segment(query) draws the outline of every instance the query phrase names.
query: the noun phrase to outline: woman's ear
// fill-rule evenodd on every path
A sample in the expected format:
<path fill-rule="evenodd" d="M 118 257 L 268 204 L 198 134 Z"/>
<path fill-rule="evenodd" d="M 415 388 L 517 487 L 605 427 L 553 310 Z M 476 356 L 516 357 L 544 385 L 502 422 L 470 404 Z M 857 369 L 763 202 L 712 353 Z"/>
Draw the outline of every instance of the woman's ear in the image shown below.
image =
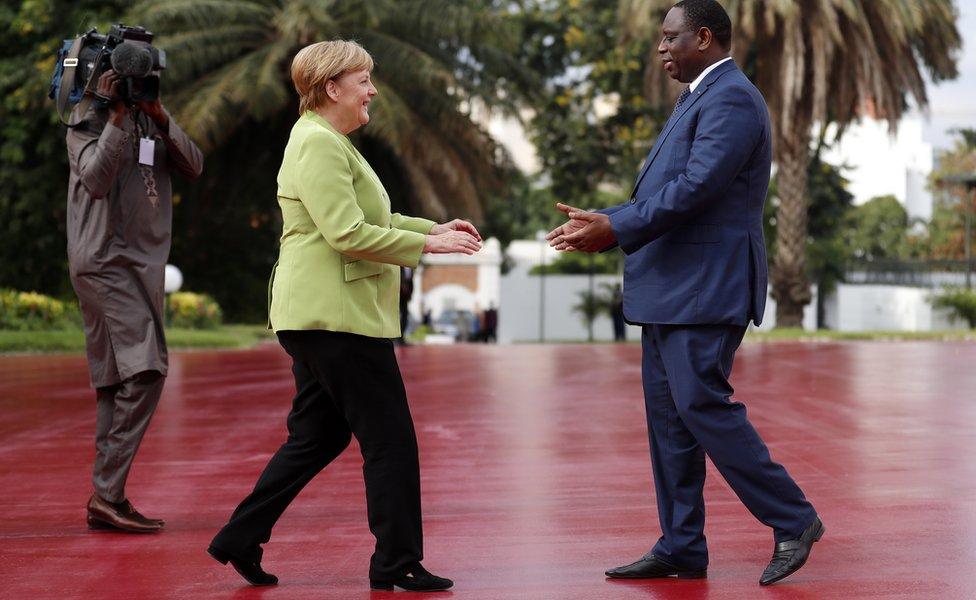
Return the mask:
<path fill-rule="evenodd" d="M 337 102 L 339 97 L 339 92 L 338 87 L 334 79 L 330 79 L 326 82 L 326 86 L 325 90 L 328 96 L 332 101 Z"/>

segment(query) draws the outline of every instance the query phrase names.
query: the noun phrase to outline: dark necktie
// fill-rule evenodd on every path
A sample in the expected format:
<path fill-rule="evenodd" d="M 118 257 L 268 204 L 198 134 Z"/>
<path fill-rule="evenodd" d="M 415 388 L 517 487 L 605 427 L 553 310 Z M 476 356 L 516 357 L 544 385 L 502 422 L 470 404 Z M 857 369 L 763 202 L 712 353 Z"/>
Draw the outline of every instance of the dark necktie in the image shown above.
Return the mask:
<path fill-rule="evenodd" d="M 678 97 L 676 101 L 674 109 L 671 116 L 672 117 L 676 114 L 681 105 L 687 100 L 691 93 L 690 86 L 686 86 L 682 91 Z"/>

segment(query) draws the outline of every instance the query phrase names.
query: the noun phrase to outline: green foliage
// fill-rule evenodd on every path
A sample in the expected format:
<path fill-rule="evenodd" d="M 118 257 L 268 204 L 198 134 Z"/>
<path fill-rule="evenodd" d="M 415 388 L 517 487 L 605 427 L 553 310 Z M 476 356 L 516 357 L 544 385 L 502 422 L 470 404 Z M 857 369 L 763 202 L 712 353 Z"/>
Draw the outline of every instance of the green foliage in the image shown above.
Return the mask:
<path fill-rule="evenodd" d="M 168 49 L 173 68 L 167 72 L 170 100 L 183 127 L 219 156 L 236 133 L 246 128 L 268 131 L 268 124 L 279 128 L 282 114 L 294 121 L 298 102 L 289 77 L 289 64 L 297 51 L 312 42 L 337 38 L 358 40 L 372 54 L 376 65 L 373 80 L 379 93 L 371 107 L 371 123 L 356 134 L 355 139 L 399 201 L 413 213 L 443 219 L 451 212 L 480 221 L 485 197 L 503 190 L 508 164 L 504 154 L 470 116 L 470 103 L 509 110 L 533 87 L 532 75 L 513 58 L 518 44 L 518 28 L 514 20 L 488 0 L 335 0 L 311 3 L 301 0 L 273 2 L 199 2 L 184 0 L 145 0 L 136 5 L 132 16 L 160 33 L 159 44 Z M 273 181 L 278 160 L 260 170 Z"/>
<path fill-rule="evenodd" d="M 244 348 L 253 346 L 259 342 L 271 340 L 273 336 L 262 326 L 252 326 L 232 325 L 213 330 L 197 330 L 170 328 L 166 330 L 167 345 L 172 350 L 187 348 Z M 86 349 L 83 331 L 79 328 L 69 328 L 61 330 L 23 332 L 0 330 L 0 353 L 25 352 L 37 353 L 58 352 L 82 352 Z"/>
<path fill-rule="evenodd" d="M 643 72 L 650 43 L 648 39 L 628 45 L 618 44 L 621 34 L 615 0 L 573 0 L 566 2 L 526 2 L 521 18 L 525 32 L 521 50 L 524 62 L 545 78 L 546 93 L 537 100 L 529 131 L 555 196 L 568 203 L 583 206 L 593 203 L 602 184 L 617 190 L 618 202 L 625 200 L 641 160 L 648 152 L 660 125 L 667 115 L 653 109 L 643 95 Z"/>
<path fill-rule="evenodd" d="M 511 196 L 494 198 L 486 205 L 485 216 L 485 225 L 481 233 L 487 237 L 497 237 L 503 246 L 516 239 L 534 239 L 538 231 L 549 231 L 560 223 L 562 214 L 554 207 L 559 200 L 548 187 L 540 187 L 528 178 L 520 177 L 512 187 Z"/>
<path fill-rule="evenodd" d="M 427 336 L 435 333 L 432 327 L 421 324 L 408 333 L 407 339 L 408 343 L 423 344 Z"/>
<path fill-rule="evenodd" d="M 624 254 L 618 247 L 606 252 L 596 253 L 564 252 L 553 262 L 544 266 L 538 265 L 530 269 L 530 274 L 585 274 L 591 273 L 600 274 L 615 274 L 623 271 Z M 547 232 L 565 221 L 565 215 L 555 208 L 555 200 L 548 191 L 542 196 L 548 201 L 536 207 L 542 212 L 536 218 L 536 222 L 545 223 L 541 229 Z M 589 210 L 607 208 L 620 202 L 619 194 L 598 190 L 590 196 L 591 204 L 577 207 Z M 525 232 L 523 239 L 534 239 L 535 233 Z"/>
<path fill-rule="evenodd" d="M 962 197 L 951 192 L 947 192 L 935 197 L 933 208 L 933 214 L 926 228 L 925 237 L 922 241 L 924 256 L 932 259 L 943 260 L 965 260 L 965 213 L 967 206 Z"/>
<path fill-rule="evenodd" d="M 950 319 L 954 321 L 959 318 L 965 319 L 971 329 L 976 329 L 976 291 L 970 289 L 960 288 L 947 288 L 933 299 L 933 306 L 940 308 L 946 308 L 951 310 Z"/>
<path fill-rule="evenodd" d="M 506 9 L 489 0 L 354 0 L 255 2 L 164 0 L 132 4 L 115 0 L 27 0 L 0 5 L 0 226 L 0 286 L 38 290 L 60 297 L 71 293 L 66 264 L 64 227 L 67 172 L 64 131 L 46 94 L 59 42 L 95 26 L 102 32 L 117 21 L 147 26 L 157 34 L 156 44 L 168 51 L 169 67 L 163 74 L 163 101 L 207 154 L 203 177 L 191 183 L 174 177 L 174 227 L 171 260 L 182 269 L 187 285 L 215 297 L 234 320 L 264 321 L 266 289 L 280 234 L 275 177 L 298 105 L 287 73 L 291 57 L 302 46 L 321 39 L 345 38 L 360 40 L 378 61 L 374 79 L 381 92 L 372 108 L 373 120 L 355 140 L 390 190 L 394 210 L 433 217 L 460 216 L 481 220 L 483 205 L 494 197 L 506 197 L 510 166 L 505 155 L 470 115 L 473 103 L 510 111 L 538 87 L 527 70 L 515 60 L 519 26 Z"/>
<path fill-rule="evenodd" d="M 572 311 L 581 315 L 584 325 L 588 326 L 601 314 L 611 316 L 613 303 L 614 285 L 605 283 L 600 286 L 601 290 L 596 290 L 591 294 L 589 290 L 582 291 L 577 294 L 581 302 L 573 306 Z"/>
<path fill-rule="evenodd" d="M 853 197 L 846 189 L 847 183 L 843 176 L 842 169 L 822 161 L 819 152 L 813 155 L 808 167 L 807 190 L 810 200 L 808 211 L 808 222 L 807 265 L 809 276 L 816 281 L 822 292 L 829 292 L 843 279 L 850 252 L 844 243 L 843 234 L 848 213 L 851 209 Z M 778 204 L 776 180 L 771 183 L 764 211 L 764 234 L 767 247 L 767 260 L 773 261 L 777 237 L 776 214 Z"/>
<path fill-rule="evenodd" d="M 64 302 L 35 292 L 27 292 L 5 289 L 0 289 L 0 330 L 31 331 L 54 330 L 79 326 L 81 318 L 76 304 Z"/>
<path fill-rule="evenodd" d="M 220 304 L 228 319 L 237 322 L 261 323 L 267 320 L 267 287 L 273 264 L 277 258 L 278 240 L 281 233 L 280 211 L 276 199 L 277 189 L 274 172 L 280 164 L 281 156 L 292 121 L 292 115 L 281 115 L 264 126 L 243 127 L 233 135 L 226 146 L 208 155 L 203 177 L 191 182 L 175 177 L 174 183 L 180 194 L 174 196 L 173 238 L 170 262 L 182 270 L 185 288 L 209 294 Z"/>
<path fill-rule="evenodd" d="M 937 259 L 961 260 L 965 259 L 965 225 L 967 213 L 976 214 L 976 194 L 956 180 L 976 174 L 976 130 L 970 129 L 957 130 L 959 136 L 954 147 L 940 155 L 938 161 L 939 169 L 931 174 L 932 185 L 938 192 L 934 205 L 932 218 L 928 225 L 927 238 L 925 242 L 925 256 Z"/>
<path fill-rule="evenodd" d="M 577 202 L 556 195 L 551 187 L 542 187 L 538 182 L 526 177 L 521 177 L 513 184 L 511 197 L 505 198 L 497 198 L 488 203 L 486 210 L 486 223 L 482 233 L 488 236 L 497 237 L 503 245 L 515 239 L 534 239 L 539 231 L 549 231 L 566 221 L 565 215 L 556 209 L 557 202 L 566 202 L 585 209 L 607 208 L 621 202 L 620 193 L 597 190 L 590 195 L 587 203 Z"/>
<path fill-rule="evenodd" d="M 222 312 L 220 306 L 208 295 L 189 292 L 177 292 L 168 295 L 166 303 L 166 321 L 168 326 L 190 329 L 217 329 L 222 323 Z"/>
<path fill-rule="evenodd" d="M 809 159 L 812 129 L 836 124 L 843 127 L 865 116 L 867 106 L 894 126 L 912 104 L 906 100 L 913 96 L 916 106 L 927 106 L 927 84 L 957 77 L 957 59 L 963 41 L 958 25 L 958 10 L 953 0 L 738 0 L 725 2 L 733 25 L 733 56 L 765 97 L 773 124 L 773 159 L 783 167 L 776 175 L 781 181 L 780 240 L 770 276 L 773 297 L 777 300 L 777 326 L 800 323 L 804 304 L 808 303 L 808 275 L 823 265 L 806 265 L 808 240 L 816 236 L 805 227 L 804 213 L 812 203 L 804 194 L 803 171 L 796 168 Z M 621 20 L 628 39 L 659 38 L 659 15 L 672 4 L 671 0 L 619 0 Z M 670 83 L 657 71 L 648 74 L 647 97 L 663 99 Z M 834 254 L 827 251 L 814 253 L 813 260 Z"/>
<path fill-rule="evenodd" d="M 868 261 L 881 259 L 908 258 L 908 239 L 909 219 L 906 210 L 894 196 L 888 195 L 871 199 L 864 204 L 853 208 L 846 215 L 843 236 L 845 243 L 854 259 Z"/>
<path fill-rule="evenodd" d="M 155 30 L 172 66 L 165 74 L 165 101 L 176 113 L 177 121 L 209 151 L 203 177 L 193 183 L 177 182 L 181 202 L 174 214 L 173 263 L 180 267 L 190 287 L 213 295 L 232 319 L 257 322 L 266 318 L 266 286 L 277 251 L 280 225 L 275 178 L 289 132 L 298 112 L 288 68 L 295 52 L 313 41 L 339 38 L 359 40 L 377 61 L 373 77 L 379 93 L 371 107 L 371 122 L 352 137 L 390 192 L 393 210 L 437 219 L 458 216 L 483 224 L 485 204 L 509 196 L 508 187 L 512 171 L 506 155 L 471 117 L 472 105 L 510 111 L 535 89 L 531 73 L 514 59 L 519 38 L 517 22 L 489 0 L 357 0 L 254 2 L 156 0 L 137 3 L 131 18 Z"/>
<path fill-rule="evenodd" d="M 117 0 L 80 0 L 72 2 L 44 0 L 4 3 L 0 8 L 0 241 L 0 287 L 38 290 L 60 297 L 71 293 L 65 254 L 65 213 L 67 178 L 67 157 L 64 141 L 65 131 L 58 121 L 53 104 L 46 96 L 57 53 L 62 41 L 97 25 L 101 31 L 129 5 Z"/>
<path fill-rule="evenodd" d="M 960 128 L 953 131 L 959 135 L 963 144 L 963 147 L 971 151 L 976 151 L 976 129 L 972 128 Z"/>
<path fill-rule="evenodd" d="M 751 327 L 746 335 L 746 341 L 755 342 L 799 341 L 804 342 L 845 341 L 894 341 L 917 340 L 954 341 L 962 340 L 971 341 L 976 340 L 976 336 L 971 332 L 956 330 L 932 331 L 847 331 L 819 330 L 815 332 L 810 332 L 800 328 L 779 328 L 763 331 Z"/>
<path fill-rule="evenodd" d="M 622 271 L 624 254 L 617 248 L 604 253 L 590 253 L 570 252 L 562 253 L 557 260 L 544 266 L 536 264 L 529 272 L 532 276 L 544 273 L 548 275 L 561 274 L 616 274 Z"/>

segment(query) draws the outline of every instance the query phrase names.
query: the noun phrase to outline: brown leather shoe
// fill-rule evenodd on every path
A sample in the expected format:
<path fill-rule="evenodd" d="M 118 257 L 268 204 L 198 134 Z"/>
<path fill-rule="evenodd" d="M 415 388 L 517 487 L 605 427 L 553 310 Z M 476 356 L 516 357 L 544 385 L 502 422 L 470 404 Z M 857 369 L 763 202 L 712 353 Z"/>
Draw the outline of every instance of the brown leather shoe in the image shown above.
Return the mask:
<path fill-rule="evenodd" d="M 87 505 L 87 521 L 90 529 L 97 530 L 112 529 L 135 533 L 151 533 L 158 532 L 163 526 L 161 521 L 148 519 L 137 512 L 127 500 L 121 503 L 111 503 L 101 498 L 97 494 L 93 494 Z"/>
<path fill-rule="evenodd" d="M 154 523 L 161 527 L 165 526 L 165 520 L 146 517 L 137 511 L 128 499 L 127 499 L 118 505 L 120 510 L 125 514 L 131 518 L 149 523 Z"/>

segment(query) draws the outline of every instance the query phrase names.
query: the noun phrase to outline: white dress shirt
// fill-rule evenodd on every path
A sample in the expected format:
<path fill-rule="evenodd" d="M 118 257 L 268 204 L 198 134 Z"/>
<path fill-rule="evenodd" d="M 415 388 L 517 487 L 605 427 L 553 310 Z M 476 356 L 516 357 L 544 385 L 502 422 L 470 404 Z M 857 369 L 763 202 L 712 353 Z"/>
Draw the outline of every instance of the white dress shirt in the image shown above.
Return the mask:
<path fill-rule="evenodd" d="M 691 92 L 694 92 L 696 88 L 707 75 L 716 68 L 720 65 L 728 61 L 732 60 L 732 57 L 727 57 L 723 59 L 714 63 L 709 66 L 690 84 L 689 88 Z"/>

